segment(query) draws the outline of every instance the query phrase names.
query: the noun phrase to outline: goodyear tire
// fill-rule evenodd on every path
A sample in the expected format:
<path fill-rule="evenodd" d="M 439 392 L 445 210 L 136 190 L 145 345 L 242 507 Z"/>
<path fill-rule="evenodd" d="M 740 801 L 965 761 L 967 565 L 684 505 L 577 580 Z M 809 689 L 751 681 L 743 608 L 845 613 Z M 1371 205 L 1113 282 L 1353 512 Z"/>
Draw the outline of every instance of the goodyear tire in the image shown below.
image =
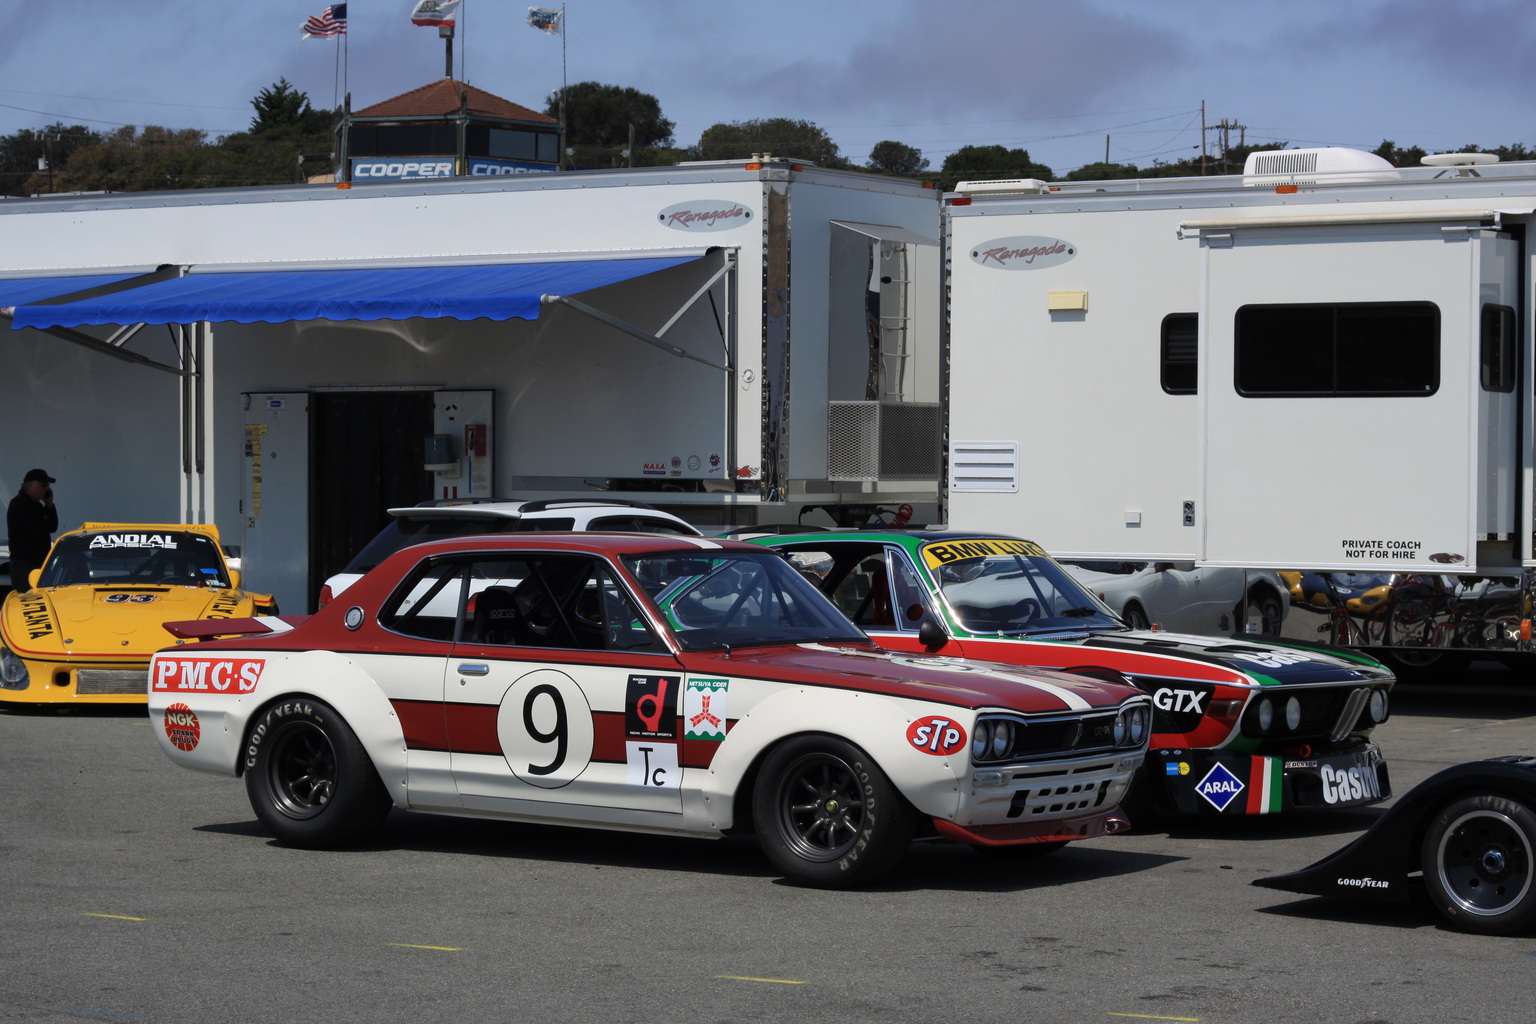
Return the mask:
<path fill-rule="evenodd" d="M 1458 929 L 1486 934 L 1509 934 L 1530 929 L 1536 922 L 1536 816 L 1525 804 L 1503 797 L 1487 794 L 1463 798 L 1447 805 L 1431 820 L 1421 848 L 1424 882 L 1437 909 Z"/>
<path fill-rule="evenodd" d="M 786 741 L 769 754 L 758 774 L 753 793 L 753 816 L 760 844 L 767 858 L 792 881 L 819 888 L 843 888 L 871 882 L 891 870 L 903 856 L 913 837 L 915 815 L 887 777 L 864 751 L 842 740 L 824 735 L 807 735 Z"/>
<path fill-rule="evenodd" d="M 243 760 L 247 795 L 258 818 L 282 844 L 319 850 L 354 844 L 374 835 L 392 803 L 366 751 L 341 716 L 326 704 L 306 697 L 276 703 L 257 719 L 248 736 Z"/>

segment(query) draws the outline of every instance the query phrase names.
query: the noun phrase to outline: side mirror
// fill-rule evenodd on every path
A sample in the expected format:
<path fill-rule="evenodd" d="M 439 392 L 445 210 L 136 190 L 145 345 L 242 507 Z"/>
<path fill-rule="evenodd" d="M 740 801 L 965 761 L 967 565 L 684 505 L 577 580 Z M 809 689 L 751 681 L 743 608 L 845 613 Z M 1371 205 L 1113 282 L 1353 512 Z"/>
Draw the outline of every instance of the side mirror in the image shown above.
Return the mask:
<path fill-rule="evenodd" d="M 27 582 L 29 589 L 38 587 L 42 573 L 42 569 L 34 569 L 29 571 Z"/>
<path fill-rule="evenodd" d="M 242 575 L 240 570 L 229 569 L 230 589 L 237 589 L 241 586 Z"/>
<path fill-rule="evenodd" d="M 926 618 L 919 628 L 918 637 L 924 648 L 930 651 L 935 651 L 945 646 L 949 641 L 950 637 L 941 624 L 932 618 Z"/>

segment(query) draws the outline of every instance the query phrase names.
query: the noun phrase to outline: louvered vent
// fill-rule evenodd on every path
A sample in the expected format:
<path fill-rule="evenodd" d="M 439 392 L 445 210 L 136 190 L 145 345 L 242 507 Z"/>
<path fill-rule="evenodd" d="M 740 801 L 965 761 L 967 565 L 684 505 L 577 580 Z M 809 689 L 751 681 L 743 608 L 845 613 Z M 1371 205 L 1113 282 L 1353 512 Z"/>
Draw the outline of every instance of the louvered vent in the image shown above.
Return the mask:
<path fill-rule="evenodd" d="M 1018 493 L 1018 478 L 1019 446 L 1017 442 L 1004 441 L 956 442 L 952 444 L 950 452 L 950 492 L 985 492 Z"/>
<path fill-rule="evenodd" d="M 936 403 L 852 401 L 829 402 L 829 480 L 867 482 L 882 480 L 935 480 L 939 477 L 942 447 L 940 406 Z"/>

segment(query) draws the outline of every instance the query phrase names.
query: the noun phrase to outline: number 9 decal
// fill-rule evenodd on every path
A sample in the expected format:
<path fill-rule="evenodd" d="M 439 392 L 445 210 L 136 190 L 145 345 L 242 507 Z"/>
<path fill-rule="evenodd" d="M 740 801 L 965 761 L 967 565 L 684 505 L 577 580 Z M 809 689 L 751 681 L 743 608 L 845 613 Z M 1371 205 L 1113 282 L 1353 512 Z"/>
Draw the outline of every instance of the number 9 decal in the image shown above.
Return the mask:
<path fill-rule="evenodd" d="M 537 670 L 518 679 L 503 696 L 497 719 L 498 738 L 510 769 L 520 781 L 545 789 L 560 788 L 575 780 L 590 763 L 594 740 L 591 708 L 580 686 L 566 674 L 552 670 Z"/>

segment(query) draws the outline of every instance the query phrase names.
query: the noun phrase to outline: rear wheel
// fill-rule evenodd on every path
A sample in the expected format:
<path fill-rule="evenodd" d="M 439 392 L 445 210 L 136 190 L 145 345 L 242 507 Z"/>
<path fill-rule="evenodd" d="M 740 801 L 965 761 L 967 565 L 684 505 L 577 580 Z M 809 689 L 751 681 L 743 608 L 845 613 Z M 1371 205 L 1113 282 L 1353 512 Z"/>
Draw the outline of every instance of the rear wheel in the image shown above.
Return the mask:
<path fill-rule="evenodd" d="M 893 784 L 863 750 L 832 736 L 812 735 L 790 739 L 771 752 L 759 772 L 753 795 L 753 816 L 761 847 L 770 861 L 789 878 L 806 885 L 827 888 L 844 888 L 866 883 L 888 872 L 904 855 L 914 832 L 914 815 Z"/>
<path fill-rule="evenodd" d="M 1151 622 L 1139 604 L 1131 603 L 1126 606 L 1121 615 L 1122 620 L 1132 629 L 1143 630 L 1151 629 Z"/>
<path fill-rule="evenodd" d="M 256 722 L 248 737 L 245 762 L 246 791 L 258 819 L 283 843 L 302 848 L 320 849 L 349 845 L 370 838 L 382 822 L 392 803 L 371 761 L 357 737 L 337 712 L 322 702 L 301 698 L 272 705 Z"/>
<path fill-rule="evenodd" d="M 1533 865 L 1536 861 L 1536 815 L 1523 803 L 1495 795 L 1479 795 L 1458 800 L 1446 806 L 1431 822 L 1421 849 L 1425 886 L 1438 910 L 1459 929 L 1486 934 L 1508 934 L 1526 930 L 1536 923 L 1536 888 L 1533 884 Z"/>
<path fill-rule="evenodd" d="M 1283 619 L 1283 609 L 1278 596 L 1265 588 L 1256 590 L 1249 594 L 1247 605 L 1247 616 L 1250 620 L 1257 619 L 1259 626 L 1259 635 L 1267 637 L 1276 637 L 1280 635 Z"/>

